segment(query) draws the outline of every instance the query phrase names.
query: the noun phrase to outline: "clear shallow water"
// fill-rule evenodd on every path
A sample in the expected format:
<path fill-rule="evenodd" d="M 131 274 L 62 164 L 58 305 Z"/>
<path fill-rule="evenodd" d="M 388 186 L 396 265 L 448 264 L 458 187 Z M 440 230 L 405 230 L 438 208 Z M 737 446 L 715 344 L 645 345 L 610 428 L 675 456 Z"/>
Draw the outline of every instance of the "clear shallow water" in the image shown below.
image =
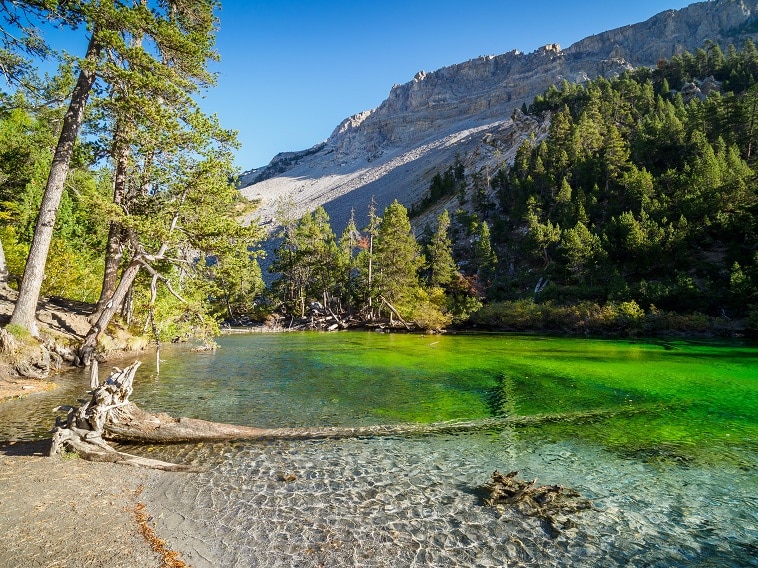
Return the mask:
<path fill-rule="evenodd" d="M 221 338 L 222 349 L 214 354 L 166 353 L 160 378 L 154 378 L 146 361 L 133 397 L 141 406 L 177 414 L 260 426 L 341 425 L 473 419 L 504 415 L 552 414 L 557 420 L 528 427 L 495 428 L 440 435 L 317 441 L 134 448 L 147 455 L 210 466 L 200 475 L 166 475 L 146 490 L 159 531 L 196 566 L 641 566 L 758 566 L 758 443 L 758 349 L 736 344 L 620 342 L 496 335 L 438 337 L 349 333 L 236 336 Z M 521 470 L 523 477 L 573 487 L 592 500 L 596 509 L 570 515 L 572 526 L 556 533 L 538 519 L 482 508 L 480 489 L 494 470 Z M 52 407 L 53 397 L 76 398 L 80 387 L 25 400 L 28 418 L 36 402 Z M 33 437 L 41 434 L 10 426 L 8 405 L 0 404 L 0 420 L 6 436 Z M 595 412 L 591 417 L 576 419 L 582 412 Z"/>

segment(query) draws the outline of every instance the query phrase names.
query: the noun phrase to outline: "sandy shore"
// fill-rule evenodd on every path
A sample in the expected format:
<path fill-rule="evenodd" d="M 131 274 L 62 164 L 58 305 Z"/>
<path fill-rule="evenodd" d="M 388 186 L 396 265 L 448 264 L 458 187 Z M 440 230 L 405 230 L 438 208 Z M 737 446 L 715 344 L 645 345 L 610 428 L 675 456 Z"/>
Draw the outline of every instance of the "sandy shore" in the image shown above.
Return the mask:
<path fill-rule="evenodd" d="M 81 459 L 48 458 L 50 440 L 39 442 L 16 442 L 0 441 L 0 538 L 0 565 L 4 568 L 86 568 L 98 567 L 145 568 L 183 565 L 171 560 L 171 551 L 154 552 L 154 547 L 160 548 L 160 536 L 152 533 L 151 504 L 141 497 L 142 489 L 160 481 L 161 472 L 122 465 L 88 462 Z M 93 307 L 68 300 L 44 298 L 39 302 L 37 316 L 40 330 L 57 338 L 67 338 L 74 343 L 81 341 L 90 326 L 86 318 Z M 13 368 L 13 357 L 3 354 L 0 358 L 0 400 L 14 405 L 13 399 L 56 387 L 54 374 L 45 380 L 17 377 Z M 0 286 L 0 326 L 8 324 L 16 297 L 16 291 Z M 111 356 L 104 372 L 115 364 L 117 353 Z"/>
<path fill-rule="evenodd" d="M 48 458 L 49 442 L 13 443 L 0 443 L 0 535 L 0 565 L 7 568 L 54 567 L 109 567 L 155 567 L 166 566 L 162 556 L 154 551 L 149 538 L 145 536 L 139 522 L 139 512 L 150 527 L 150 504 L 141 502 L 141 488 L 154 482 L 161 472 L 120 465 L 88 462 L 80 459 Z"/>

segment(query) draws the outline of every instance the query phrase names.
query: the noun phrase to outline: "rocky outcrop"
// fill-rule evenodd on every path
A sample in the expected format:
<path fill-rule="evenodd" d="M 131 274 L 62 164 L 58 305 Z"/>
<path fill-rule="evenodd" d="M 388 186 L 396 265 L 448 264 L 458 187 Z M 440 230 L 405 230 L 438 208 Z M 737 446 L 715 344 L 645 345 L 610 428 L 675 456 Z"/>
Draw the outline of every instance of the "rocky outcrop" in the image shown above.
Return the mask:
<path fill-rule="evenodd" d="M 747 37 L 755 38 L 758 4 L 755 0 L 713 0 L 693 4 L 681 10 L 666 10 L 641 23 L 626 26 L 594 35 L 579 41 L 565 51 L 565 57 L 578 59 L 599 58 L 622 58 L 634 65 L 654 66 L 658 60 L 667 58 L 687 50 L 691 51 L 711 40 L 724 46 L 730 43 L 740 44 Z"/>
<path fill-rule="evenodd" d="M 260 220 L 273 226 L 274 202 L 285 195 L 299 214 L 324 204 L 339 232 L 354 208 L 360 215 L 373 195 L 380 210 L 395 198 L 408 205 L 419 198 L 433 175 L 451 163 L 456 155 L 485 155 L 493 140 L 521 142 L 520 129 L 510 119 L 513 111 L 549 87 L 564 80 L 579 83 L 598 76 L 611 77 L 639 65 L 654 66 L 662 58 L 705 45 L 705 41 L 740 44 L 748 37 L 758 39 L 758 0 L 716 0 L 694 4 L 682 10 L 668 10 L 640 23 L 593 35 L 565 49 L 552 43 L 526 55 L 516 50 L 501 55 L 481 57 L 431 72 L 420 71 L 410 82 L 392 87 L 387 99 L 375 109 L 355 115 L 342 122 L 325 142 L 303 152 L 279 154 L 267 167 L 244 176 L 240 184 L 246 197 L 261 200 Z M 509 154 L 501 142 L 498 155 Z"/>
<path fill-rule="evenodd" d="M 251 185 L 285 172 L 300 163 L 303 159 L 315 154 L 324 148 L 325 143 L 323 142 L 307 150 L 295 152 L 282 152 L 276 155 L 268 165 L 261 168 L 256 168 L 242 173 L 239 177 L 237 181 L 239 187 L 243 187 Z"/>

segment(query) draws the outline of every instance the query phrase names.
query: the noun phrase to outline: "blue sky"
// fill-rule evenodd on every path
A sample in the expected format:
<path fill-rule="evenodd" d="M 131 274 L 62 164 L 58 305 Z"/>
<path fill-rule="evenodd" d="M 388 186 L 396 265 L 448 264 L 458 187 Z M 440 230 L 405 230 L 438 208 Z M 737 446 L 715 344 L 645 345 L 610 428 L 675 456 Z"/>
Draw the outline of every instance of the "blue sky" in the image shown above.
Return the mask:
<path fill-rule="evenodd" d="M 200 104 L 206 112 L 218 114 L 223 127 L 237 129 L 242 146 L 235 160 L 241 171 L 265 165 L 278 152 L 306 149 L 324 140 L 345 117 L 380 105 L 394 84 L 409 82 L 419 70 L 431 71 L 484 55 L 495 55 L 516 49 L 528 53 L 547 43 L 558 43 L 564 48 L 589 35 L 647 19 L 664 10 L 681 8 L 692 2 L 685 0 L 580 0 L 572 2 L 553 0 L 528 1 L 492 0 L 221 0 L 220 25 L 216 45 L 222 61 L 211 66 L 218 75 L 218 86 L 206 93 Z M 62 47 L 77 57 L 83 55 L 87 39 L 83 33 L 67 31 L 57 32 L 48 28 L 45 32 L 53 47 Z"/>
<path fill-rule="evenodd" d="M 393 84 L 409 82 L 419 70 L 431 71 L 483 55 L 506 53 L 514 48 L 528 53 L 547 43 L 559 43 L 563 48 L 594 33 L 645 20 L 666 9 L 679 9 L 691 3 L 685 0 L 586 1 L 544 0 L 533 2 L 463 0 L 222 0 L 217 47 L 223 61 L 214 67 L 219 74 L 219 85 L 207 94 L 202 104 L 206 111 L 217 113 L 224 127 L 238 129 L 242 147 L 235 162 L 242 170 L 265 165 L 277 152 L 306 149 L 327 138 L 341 120 L 353 114 L 378 106 L 387 96 Z"/>

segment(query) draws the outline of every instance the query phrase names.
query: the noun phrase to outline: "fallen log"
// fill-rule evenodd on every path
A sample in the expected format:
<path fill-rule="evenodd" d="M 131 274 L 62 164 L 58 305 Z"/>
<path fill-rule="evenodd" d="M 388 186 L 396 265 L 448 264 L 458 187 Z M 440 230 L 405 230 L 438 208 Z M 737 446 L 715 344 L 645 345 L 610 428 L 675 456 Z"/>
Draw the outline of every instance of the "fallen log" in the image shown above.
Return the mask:
<path fill-rule="evenodd" d="M 261 428 L 213 422 L 194 418 L 176 418 L 164 413 L 148 413 L 128 400 L 132 392 L 134 378 L 140 363 L 136 362 L 123 370 L 116 368 L 104 383 L 89 391 L 90 400 L 83 400 L 80 407 L 63 406 L 55 409 L 66 413 L 65 419 L 56 418 L 51 455 L 68 451 L 75 452 L 86 459 L 120 462 L 179 471 L 192 471 L 189 467 L 146 459 L 116 451 L 105 440 L 136 443 L 187 443 L 255 440 L 291 440 L 436 434 L 509 427 L 537 425 L 548 422 L 585 421 L 650 411 L 660 412 L 660 407 L 634 407 L 611 410 L 594 410 L 571 413 L 531 416 L 504 416 L 471 421 L 454 421 L 426 424 L 403 424 L 348 427 L 305 427 Z"/>
<path fill-rule="evenodd" d="M 385 297 L 380 295 L 379 297 L 382 301 L 391 311 L 405 327 L 409 331 L 413 328 L 404 320 L 397 310 Z"/>

